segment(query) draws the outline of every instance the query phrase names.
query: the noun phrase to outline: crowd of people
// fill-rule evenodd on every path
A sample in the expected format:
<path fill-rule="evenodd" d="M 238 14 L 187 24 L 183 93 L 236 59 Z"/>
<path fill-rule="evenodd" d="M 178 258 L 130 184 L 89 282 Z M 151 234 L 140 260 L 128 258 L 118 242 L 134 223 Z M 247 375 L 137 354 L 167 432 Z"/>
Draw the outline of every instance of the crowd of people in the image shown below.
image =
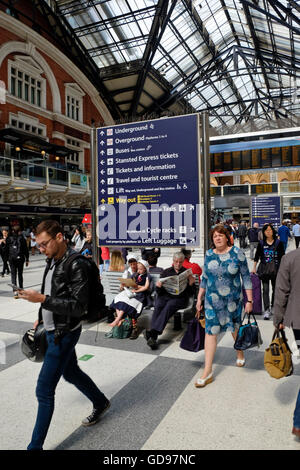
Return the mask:
<path fill-rule="evenodd" d="M 127 249 L 102 252 L 109 263 L 104 263 L 101 271 L 106 270 L 120 273 L 120 291 L 111 304 L 111 308 L 115 313 L 110 326 L 118 328 L 127 317 L 132 320 L 132 331 L 130 339 L 135 339 L 139 336 L 138 321 L 144 310 L 154 300 L 153 311 L 150 328 L 144 331 L 145 342 L 151 350 L 159 348 L 158 336 L 162 334 L 169 320 L 178 310 L 186 307 L 191 296 L 195 298 L 195 311 L 198 318 L 205 312 L 205 367 L 195 384 L 195 388 L 203 388 L 213 381 L 213 363 L 219 334 L 230 330 L 235 341 L 242 319 L 242 311 L 251 314 L 253 303 L 253 294 L 251 274 L 258 274 L 262 282 L 264 317 L 267 321 L 273 313 L 274 325 L 279 328 L 292 327 L 300 350 L 300 317 L 299 312 L 300 290 L 296 287 L 300 276 L 299 249 L 285 255 L 286 246 L 281 238 L 281 231 L 277 232 L 271 224 L 265 224 L 261 230 L 255 224 L 245 232 L 246 224 L 241 224 L 239 247 L 234 244 L 234 236 L 229 224 L 217 224 L 211 231 L 211 247 L 205 254 L 203 271 L 199 264 L 191 261 L 192 251 L 185 249 L 175 252 L 168 268 L 164 269 L 157 266 L 161 250 L 154 248 L 143 249 L 140 256 L 132 255 Z M 78 366 L 75 351 L 81 329 L 80 319 L 88 302 L 88 268 L 81 256 L 72 263 L 72 275 L 69 282 L 61 275 L 65 261 L 74 250 L 88 257 L 92 256 L 91 233 L 87 232 L 84 239 L 79 227 L 68 244 L 58 223 L 50 220 L 42 223 L 36 228 L 35 237 L 36 247 L 46 256 L 48 261 L 43 280 L 41 293 L 29 288 L 18 292 L 19 297 L 28 301 L 41 304 L 37 324 L 43 321 L 47 332 L 48 347 L 38 381 L 37 394 L 39 407 L 36 423 L 28 449 L 42 449 L 54 408 L 55 388 L 61 376 L 73 384 L 90 399 L 93 405 L 92 413 L 81 424 L 88 426 L 97 422 L 110 405 L 109 401 L 87 375 L 82 372 Z M 3 234 L 2 244 L 13 247 L 18 239 L 25 250 L 21 260 L 28 261 L 28 248 L 22 235 L 15 229 L 13 234 Z M 294 414 L 293 433 L 300 438 L 300 390 Z M 167 288 L 167 280 L 177 276 L 183 279 L 180 290 L 175 292 Z M 253 245 L 251 253 L 253 264 L 251 273 L 248 266 L 244 241 L 247 236 Z M 247 361 L 242 350 L 236 350 L 236 367 L 244 367 Z M 9 264 L 11 271 L 17 272 L 9 256 Z M 151 273 L 160 276 L 154 285 Z M 198 293 L 195 287 L 196 277 L 200 282 Z M 23 289 L 23 280 L 19 277 L 19 286 Z M 246 296 L 243 301 L 243 288 Z M 9 241 L 11 236 L 15 243 Z"/>

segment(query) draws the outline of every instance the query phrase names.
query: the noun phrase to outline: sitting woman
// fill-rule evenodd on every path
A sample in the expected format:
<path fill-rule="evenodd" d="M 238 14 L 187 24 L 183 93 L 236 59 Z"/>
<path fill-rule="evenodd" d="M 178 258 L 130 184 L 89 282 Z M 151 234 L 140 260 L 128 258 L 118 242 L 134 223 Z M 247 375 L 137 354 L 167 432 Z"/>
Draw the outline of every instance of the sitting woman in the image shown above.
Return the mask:
<path fill-rule="evenodd" d="M 110 307 L 116 310 L 116 316 L 114 321 L 109 326 L 120 326 L 125 317 L 128 316 L 132 319 L 132 327 L 133 327 L 130 339 L 137 339 L 138 335 L 137 320 L 141 313 L 144 306 L 146 305 L 149 292 L 151 278 L 147 271 L 148 263 L 141 259 L 137 264 L 137 273 L 134 273 L 131 277 L 135 282 L 135 286 L 130 288 L 124 287 L 123 291 L 115 297 L 115 298 Z"/>

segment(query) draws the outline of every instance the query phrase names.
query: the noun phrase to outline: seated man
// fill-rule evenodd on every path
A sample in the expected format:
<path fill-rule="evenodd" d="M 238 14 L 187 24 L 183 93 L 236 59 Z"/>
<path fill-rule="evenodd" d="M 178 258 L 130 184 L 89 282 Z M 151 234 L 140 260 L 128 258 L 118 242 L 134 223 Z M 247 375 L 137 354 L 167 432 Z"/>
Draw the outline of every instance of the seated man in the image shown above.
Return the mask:
<path fill-rule="evenodd" d="M 167 292 L 161 281 L 157 281 L 156 287 L 157 295 L 154 311 L 151 323 L 151 330 L 145 332 L 145 336 L 148 345 L 152 350 L 157 348 L 157 336 L 162 333 L 168 321 L 176 311 L 187 306 L 189 297 L 194 291 L 194 286 L 195 280 L 192 274 L 188 276 L 186 288 L 179 295 L 174 295 Z M 164 270 L 160 277 L 161 279 L 166 277 L 179 275 L 187 269 L 183 267 L 184 255 L 180 252 L 176 252 L 173 257 L 173 266 Z"/>

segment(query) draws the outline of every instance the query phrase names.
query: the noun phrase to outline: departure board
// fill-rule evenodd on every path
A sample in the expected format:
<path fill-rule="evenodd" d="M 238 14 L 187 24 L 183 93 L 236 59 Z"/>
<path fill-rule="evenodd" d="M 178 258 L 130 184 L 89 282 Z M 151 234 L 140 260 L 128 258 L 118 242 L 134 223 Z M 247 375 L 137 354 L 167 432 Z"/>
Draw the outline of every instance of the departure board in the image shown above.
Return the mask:
<path fill-rule="evenodd" d="M 293 166 L 295 166 L 300 165 L 300 146 L 293 146 L 292 149 L 292 162 Z"/>
<path fill-rule="evenodd" d="M 261 164 L 260 160 L 261 154 L 261 149 L 252 149 L 251 152 L 251 168 L 261 168 Z"/>
<path fill-rule="evenodd" d="M 224 185 L 223 188 L 224 195 L 241 194 L 248 194 L 248 185 L 240 185 L 228 186 Z"/>
<path fill-rule="evenodd" d="M 281 152 L 282 148 L 280 147 L 272 147 L 271 150 L 271 166 L 273 167 L 277 167 L 281 166 Z"/>
<path fill-rule="evenodd" d="M 261 149 L 261 167 L 263 168 L 267 168 L 271 167 L 271 149 L 267 148 L 265 149 Z"/>
<path fill-rule="evenodd" d="M 252 184 L 251 187 L 251 194 L 258 194 L 273 193 L 277 193 L 278 191 L 278 184 L 276 183 L 269 183 L 271 184 L 265 183 L 267 184 Z"/>
<path fill-rule="evenodd" d="M 239 151 L 233 151 L 232 154 L 232 160 L 233 170 L 240 170 L 241 168 L 241 152 Z"/>
<path fill-rule="evenodd" d="M 224 171 L 223 164 L 223 153 L 216 153 L 215 152 L 214 157 L 213 171 Z"/>
<path fill-rule="evenodd" d="M 210 189 L 210 196 L 213 197 L 217 196 L 221 196 L 221 188 L 220 186 L 216 187 L 211 186 Z"/>
<path fill-rule="evenodd" d="M 250 169 L 251 167 L 251 150 L 243 150 L 242 153 L 242 169 Z"/>
<path fill-rule="evenodd" d="M 269 145 L 264 148 L 257 148 L 227 151 L 221 152 L 211 152 L 211 171 L 214 172 L 233 171 L 257 169 L 264 168 L 273 168 L 295 166 L 300 166 L 300 145 L 289 145 L 282 146 L 278 145 L 273 147 Z M 220 146 L 214 145 L 215 148 Z"/>
<path fill-rule="evenodd" d="M 288 146 L 289 147 L 282 147 L 281 150 L 281 156 L 282 164 L 284 167 L 287 166 L 291 166 L 292 164 L 292 147 Z"/>
<path fill-rule="evenodd" d="M 224 152 L 224 167 L 224 171 L 228 171 L 232 170 L 232 169 L 231 152 Z"/>

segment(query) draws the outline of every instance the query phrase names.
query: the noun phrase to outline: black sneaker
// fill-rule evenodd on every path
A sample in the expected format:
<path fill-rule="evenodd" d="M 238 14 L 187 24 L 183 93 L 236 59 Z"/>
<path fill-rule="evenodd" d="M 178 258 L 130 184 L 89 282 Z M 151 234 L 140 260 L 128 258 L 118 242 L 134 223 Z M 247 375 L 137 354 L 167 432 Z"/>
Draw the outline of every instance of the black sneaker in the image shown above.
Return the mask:
<path fill-rule="evenodd" d="M 147 345 L 153 350 L 157 349 L 158 348 L 158 344 L 156 339 L 152 337 L 150 331 L 145 330 L 144 332 L 144 336 L 147 342 Z"/>
<path fill-rule="evenodd" d="M 82 420 L 82 425 L 85 426 L 90 426 L 96 424 L 99 420 L 106 410 L 108 410 L 111 405 L 110 401 L 108 399 L 104 407 L 100 408 L 93 408 L 93 410 L 91 414 L 89 416 Z"/>

